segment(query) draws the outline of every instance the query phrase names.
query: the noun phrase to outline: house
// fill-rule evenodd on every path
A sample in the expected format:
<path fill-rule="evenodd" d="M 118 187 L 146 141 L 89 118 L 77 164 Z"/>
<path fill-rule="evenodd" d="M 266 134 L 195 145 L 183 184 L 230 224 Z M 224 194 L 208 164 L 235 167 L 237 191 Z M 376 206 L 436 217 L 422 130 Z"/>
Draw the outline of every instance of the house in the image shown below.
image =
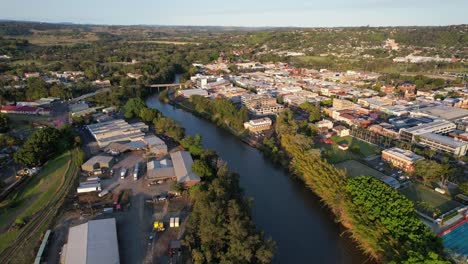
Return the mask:
<path fill-rule="evenodd" d="M 340 144 L 339 143 L 338 148 L 344 151 L 348 150 L 349 146 L 348 145 L 343 143 L 344 144 Z"/>
<path fill-rule="evenodd" d="M 425 158 L 423 157 L 418 155 L 408 150 L 404 150 L 399 148 L 393 147 L 394 148 L 387 149 L 382 151 L 382 160 L 386 161 L 390 163 L 394 166 L 399 168 L 406 172 L 412 172 L 414 169 L 414 165 L 417 161 L 422 160 Z"/>
<path fill-rule="evenodd" d="M 70 228 L 69 230 L 67 243 L 63 246 L 60 263 L 69 264 L 82 264 L 105 263 L 110 263 L 115 264 L 120 263 L 116 223 L 115 218 L 106 218 L 108 219 L 92 220 L 87 222 Z"/>
<path fill-rule="evenodd" d="M 176 178 L 178 183 L 182 183 L 186 188 L 188 188 L 200 182 L 201 178 L 192 171 L 193 160 L 189 152 L 185 151 L 178 151 L 170 154 L 172 161 Z"/>
<path fill-rule="evenodd" d="M 112 156 L 98 155 L 91 158 L 84 163 L 81 167 L 83 171 L 89 172 L 93 172 L 95 169 L 110 168 L 112 167 L 114 163 L 114 159 Z"/>
<path fill-rule="evenodd" d="M 350 135 L 350 129 L 347 128 L 341 125 L 335 127 L 334 126 L 333 131 L 337 133 L 338 136 L 343 137 Z"/>

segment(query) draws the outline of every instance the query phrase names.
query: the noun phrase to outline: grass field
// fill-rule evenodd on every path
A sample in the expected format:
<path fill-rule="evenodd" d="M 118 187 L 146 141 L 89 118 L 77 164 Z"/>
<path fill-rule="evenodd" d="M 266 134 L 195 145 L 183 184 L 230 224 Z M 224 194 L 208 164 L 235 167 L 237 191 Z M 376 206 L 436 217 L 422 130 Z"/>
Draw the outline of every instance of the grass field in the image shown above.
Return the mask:
<path fill-rule="evenodd" d="M 347 173 L 349 177 L 355 177 L 364 175 L 365 176 L 373 176 L 379 178 L 380 178 L 386 175 L 376 170 L 357 161 L 353 160 L 348 160 L 337 164 L 335 164 L 335 167 L 346 170 Z"/>
<path fill-rule="evenodd" d="M 439 209 L 443 213 L 447 212 L 461 205 L 461 204 L 441 194 L 440 194 L 433 190 L 418 183 L 413 183 L 405 188 L 399 191 L 404 195 L 410 200 L 416 203 L 417 202 L 423 201 L 434 207 Z"/>
<path fill-rule="evenodd" d="M 16 195 L 4 201 L 0 205 L 0 232 L 0 252 L 13 242 L 18 235 L 18 231 L 7 231 L 8 227 L 15 222 L 16 219 L 27 219 L 44 207 L 56 193 L 59 187 L 64 180 L 64 176 L 66 173 L 71 161 L 71 152 L 70 151 L 61 155 L 46 163 L 40 173 L 33 177 L 26 185 L 23 190 L 19 191 Z"/>
<path fill-rule="evenodd" d="M 329 153 L 327 160 L 331 163 L 335 164 L 343 161 L 368 157 L 377 153 L 377 147 L 365 142 L 354 138 L 350 136 L 343 137 L 333 136 L 332 139 L 335 143 L 331 144 L 331 145 L 320 143 L 318 145 L 319 148 L 324 149 Z M 349 149 L 344 151 L 338 148 L 338 145 L 344 143 L 349 145 Z M 354 153 L 350 150 L 355 146 L 359 146 L 360 149 L 359 153 Z"/>

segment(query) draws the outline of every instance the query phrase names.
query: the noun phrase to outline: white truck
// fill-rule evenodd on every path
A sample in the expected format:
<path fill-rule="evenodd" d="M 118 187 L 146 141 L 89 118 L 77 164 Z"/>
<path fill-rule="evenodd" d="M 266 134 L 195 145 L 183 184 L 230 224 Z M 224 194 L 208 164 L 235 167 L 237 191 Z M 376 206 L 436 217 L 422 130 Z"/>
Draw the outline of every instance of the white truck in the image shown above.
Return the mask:
<path fill-rule="evenodd" d="M 134 180 L 138 180 L 139 167 L 139 163 L 138 162 L 135 166 L 133 176 L 134 176 Z"/>
<path fill-rule="evenodd" d="M 120 176 L 121 179 L 124 179 L 126 175 L 126 168 L 122 167 L 121 169 Z"/>

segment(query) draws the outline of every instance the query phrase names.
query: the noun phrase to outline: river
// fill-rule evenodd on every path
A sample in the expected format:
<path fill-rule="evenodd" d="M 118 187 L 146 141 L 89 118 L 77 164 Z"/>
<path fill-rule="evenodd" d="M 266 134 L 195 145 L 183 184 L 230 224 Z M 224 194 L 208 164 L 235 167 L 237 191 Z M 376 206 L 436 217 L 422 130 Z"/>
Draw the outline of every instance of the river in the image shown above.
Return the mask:
<path fill-rule="evenodd" d="M 258 228 L 264 231 L 267 237 L 271 237 L 276 242 L 277 246 L 274 263 L 359 263 L 370 262 L 356 247 L 349 237 L 342 235 L 344 229 L 333 221 L 333 217 L 314 194 L 299 181 L 292 177 L 283 169 L 264 157 L 260 151 L 242 142 L 231 134 L 208 121 L 195 116 L 171 105 L 161 103 L 155 95 L 147 99 L 148 106 L 159 110 L 166 116 L 178 121 L 186 130 L 187 135 L 201 134 L 203 141 L 203 147 L 215 150 L 228 164 L 230 168 L 240 174 L 240 184 L 246 195 L 253 199 L 252 217 Z"/>

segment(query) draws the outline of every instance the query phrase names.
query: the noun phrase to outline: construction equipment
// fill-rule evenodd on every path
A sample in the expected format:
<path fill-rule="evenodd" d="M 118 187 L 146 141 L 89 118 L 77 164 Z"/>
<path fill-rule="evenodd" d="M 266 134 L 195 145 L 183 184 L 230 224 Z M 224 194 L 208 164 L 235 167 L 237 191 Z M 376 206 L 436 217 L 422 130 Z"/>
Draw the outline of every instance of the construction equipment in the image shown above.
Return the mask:
<path fill-rule="evenodd" d="M 165 230 L 164 223 L 161 221 L 154 221 L 153 228 L 155 231 L 160 232 L 164 231 Z"/>

